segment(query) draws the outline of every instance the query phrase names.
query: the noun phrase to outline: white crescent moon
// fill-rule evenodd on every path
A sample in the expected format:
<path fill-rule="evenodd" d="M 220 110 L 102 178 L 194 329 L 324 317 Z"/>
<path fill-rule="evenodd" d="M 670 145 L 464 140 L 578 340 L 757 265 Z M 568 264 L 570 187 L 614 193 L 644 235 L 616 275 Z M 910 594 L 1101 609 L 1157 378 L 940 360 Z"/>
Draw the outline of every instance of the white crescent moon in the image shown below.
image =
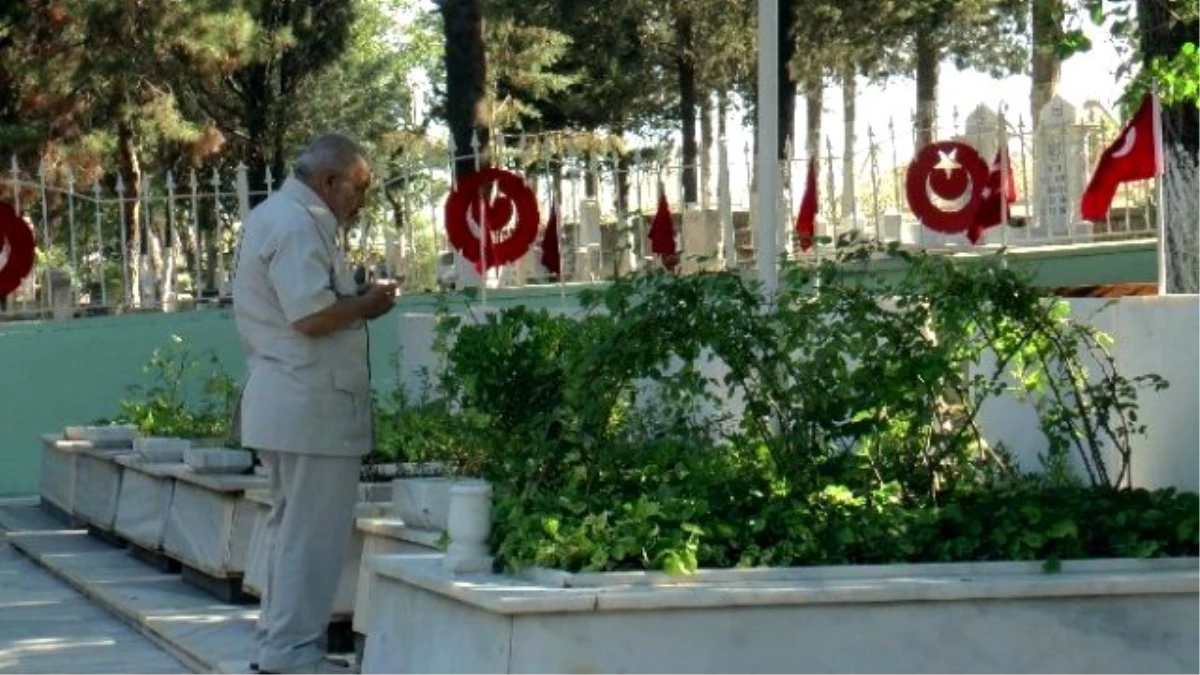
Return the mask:
<path fill-rule="evenodd" d="M 1123 138 L 1123 144 L 1118 150 L 1113 153 L 1112 158 L 1118 158 L 1123 157 L 1129 153 L 1135 145 L 1137 136 L 1137 130 L 1135 127 L 1131 127 L 1126 133 Z"/>
<path fill-rule="evenodd" d="M 931 202 L 941 210 L 947 212 L 956 212 L 961 211 L 966 208 L 971 199 L 973 192 L 973 182 L 969 175 L 966 188 L 961 194 L 954 199 L 950 200 L 943 198 L 933 191 L 929 184 L 930 179 L 927 174 L 925 185 L 926 192 Z"/>
<path fill-rule="evenodd" d="M 474 218 L 471 207 L 468 207 L 466 215 L 468 226 L 472 233 L 478 239 L 482 237 L 483 227 L 482 223 Z M 493 232 L 493 238 L 498 234 L 505 234 L 510 232 L 515 227 L 511 222 L 506 224 L 503 228 L 497 230 L 493 227 L 489 227 Z M 486 210 L 486 205 L 480 207 Z"/>

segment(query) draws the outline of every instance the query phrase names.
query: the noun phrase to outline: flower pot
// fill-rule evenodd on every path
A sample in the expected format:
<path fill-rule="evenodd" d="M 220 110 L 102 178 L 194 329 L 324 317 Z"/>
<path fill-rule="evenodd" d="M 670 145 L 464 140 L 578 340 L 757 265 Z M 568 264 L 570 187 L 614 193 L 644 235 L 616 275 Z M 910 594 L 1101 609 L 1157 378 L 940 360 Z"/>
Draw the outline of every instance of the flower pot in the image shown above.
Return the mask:
<path fill-rule="evenodd" d="M 492 487 L 486 481 L 478 480 L 456 481 L 451 488 L 448 514 L 447 531 L 450 542 L 443 563 L 446 568 L 454 572 L 485 572 L 491 570 L 492 558 L 489 554 L 488 540 L 491 528 Z"/>

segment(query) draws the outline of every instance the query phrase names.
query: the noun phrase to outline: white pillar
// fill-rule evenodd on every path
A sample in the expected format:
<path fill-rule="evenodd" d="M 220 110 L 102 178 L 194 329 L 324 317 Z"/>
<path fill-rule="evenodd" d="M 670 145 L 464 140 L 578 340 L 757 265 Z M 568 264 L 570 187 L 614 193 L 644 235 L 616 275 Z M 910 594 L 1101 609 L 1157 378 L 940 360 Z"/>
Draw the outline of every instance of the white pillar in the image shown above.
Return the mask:
<path fill-rule="evenodd" d="M 778 109 L 779 95 L 778 64 L 779 60 L 777 31 L 778 13 L 778 0 L 758 0 L 758 91 L 757 114 L 758 118 L 757 197 L 758 204 L 756 261 L 759 275 L 767 295 L 773 298 L 778 284 L 777 255 L 778 203 L 780 192 L 780 182 L 778 158 Z"/>

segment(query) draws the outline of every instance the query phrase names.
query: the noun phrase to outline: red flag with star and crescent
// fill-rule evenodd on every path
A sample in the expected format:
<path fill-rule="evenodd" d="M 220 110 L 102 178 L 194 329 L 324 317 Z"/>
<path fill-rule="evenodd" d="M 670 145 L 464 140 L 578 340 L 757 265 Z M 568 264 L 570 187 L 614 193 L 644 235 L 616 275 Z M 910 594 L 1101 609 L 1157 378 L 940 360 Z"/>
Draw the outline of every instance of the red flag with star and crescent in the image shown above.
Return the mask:
<path fill-rule="evenodd" d="M 1081 203 L 1081 214 L 1084 221 L 1099 222 L 1105 220 L 1118 187 L 1121 183 L 1152 178 L 1163 174 L 1163 157 L 1161 133 L 1161 118 L 1158 101 L 1152 93 L 1147 93 L 1137 111 L 1123 129 L 1111 146 L 1104 151 L 1082 196 Z"/>
<path fill-rule="evenodd" d="M 987 183 L 982 192 L 982 199 L 967 233 L 968 239 L 974 244 L 978 243 L 985 229 L 999 225 L 1009 220 L 1011 213 L 1011 204 L 1018 199 L 1011 161 L 1008 152 L 1000 148 L 991 164 Z"/>

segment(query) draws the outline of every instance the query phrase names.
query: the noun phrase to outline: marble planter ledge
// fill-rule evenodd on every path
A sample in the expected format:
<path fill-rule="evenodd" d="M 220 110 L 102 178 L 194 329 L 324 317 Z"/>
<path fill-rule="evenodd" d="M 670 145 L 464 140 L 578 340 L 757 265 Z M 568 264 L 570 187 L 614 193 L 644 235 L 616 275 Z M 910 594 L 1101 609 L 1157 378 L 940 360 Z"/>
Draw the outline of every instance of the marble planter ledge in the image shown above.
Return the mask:
<path fill-rule="evenodd" d="M 654 573 L 566 574 L 542 570 L 518 577 L 489 574 L 453 574 L 437 554 L 376 556 L 365 560 L 374 578 L 362 672 L 647 672 L 719 673 L 738 672 L 1165 672 L 1194 673 L 1200 670 L 1196 640 L 1200 630 L 1200 561 L 1195 559 L 1067 561 L 1059 573 L 1044 573 L 1038 563 L 985 563 L 703 571 L 690 577 L 668 577 Z"/>
<path fill-rule="evenodd" d="M 606 609 L 656 609 L 930 601 L 991 600 L 1038 597 L 1068 597 L 1200 593 L 1200 558 L 1066 561 L 1059 573 L 1045 573 L 1038 562 L 898 565 L 703 571 L 690 577 L 617 572 L 604 584 L 604 574 L 580 575 L 586 583 L 571 582 L 576 575 L 550 570 L 535 570 L 523 577 L 488 574 L 455 574 L 442 566 L 439 555 L 374 557 L 368 561 L 373 573 L 495 613 L 511 614 L 602 611 Z"/>

